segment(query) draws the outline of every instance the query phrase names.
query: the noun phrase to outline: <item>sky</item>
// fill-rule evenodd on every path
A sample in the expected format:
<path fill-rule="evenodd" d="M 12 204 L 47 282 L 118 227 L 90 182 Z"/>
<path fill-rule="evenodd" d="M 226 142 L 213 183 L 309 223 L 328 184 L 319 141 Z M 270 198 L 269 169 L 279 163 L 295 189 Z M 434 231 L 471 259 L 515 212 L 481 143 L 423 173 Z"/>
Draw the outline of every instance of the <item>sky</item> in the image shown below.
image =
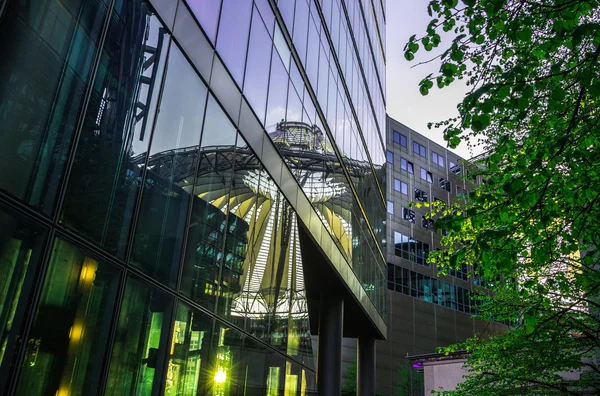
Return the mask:
<path fill-rule="evenodd" d="M 462 99 L 468 88 L 459 80 L 450 86 L 439 90 L 434 86 L 427 96 L 422 96 L 419 91 L 418 86 L 419 81 L 430 73 L 438 73 L 440 64 L 436 62 L 414 67 L 420 61 L 428 60 L 431 54 L 421 50 L 413 62 L 405 61 L 403 49 L 410 36 L 416 33 L 418 38 L 424 33 L 430 20 L 427 10 L 428 0 L 387 0 L 386 19 L 386 61 L 387 73 L 386 77 L 387 113 L 391 117 L 439 144 L 446 147 L 446 143 L 443 139 L 443 129 L 427 129 L 427 123 L 445 120 L 458 114 L 456 106 Z M 456 149 L 450 150 L 465 158 L 470 158 L 482 151 L 471 152 L 465 143 L 461 143 Z"/>

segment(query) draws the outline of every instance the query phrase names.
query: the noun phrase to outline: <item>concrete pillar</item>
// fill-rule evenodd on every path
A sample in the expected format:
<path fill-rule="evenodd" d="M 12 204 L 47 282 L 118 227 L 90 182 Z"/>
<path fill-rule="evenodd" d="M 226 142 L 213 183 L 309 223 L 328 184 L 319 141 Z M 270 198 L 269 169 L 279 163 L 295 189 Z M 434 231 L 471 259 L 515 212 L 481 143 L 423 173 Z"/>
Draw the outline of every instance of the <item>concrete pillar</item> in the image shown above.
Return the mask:
<path fill-rule="evenodd" d="M 341 393 L 341 368 L 342 348 L 343 326 L 343 298 L 340 296 L 326 295 L 322 295 L 321 299 L 319 319 L 318 363 L 317 370 L 317 387 L 319 396 L 339 396 Z"/>
<path fill-rule="evenodd" d="M 374 337 L 366 336 L 358 336 L 357 367 L 357 396 L 375 396 L 376 386 L 376 355 L 376 342 Z"/>

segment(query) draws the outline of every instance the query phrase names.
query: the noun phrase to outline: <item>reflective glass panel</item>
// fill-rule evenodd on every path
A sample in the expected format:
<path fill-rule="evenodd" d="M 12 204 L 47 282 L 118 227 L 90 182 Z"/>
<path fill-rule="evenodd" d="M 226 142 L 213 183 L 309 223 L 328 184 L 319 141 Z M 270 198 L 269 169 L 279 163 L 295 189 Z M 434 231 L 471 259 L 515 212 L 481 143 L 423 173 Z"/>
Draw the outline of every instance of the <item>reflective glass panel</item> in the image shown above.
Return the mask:
<path fill-rule="evenodd" d="M 151 15 L 144 3 L 138 0 L 123 3 L 120 14 L 115 14 L 112 19 L 100 66 L 96 75 L 66 193 L 61 220 L 65 224 L 119 257 L 124 257 L 132 222 L 134 206 L 139 189 L 142 167 L 146 159 L 160 83 L 167 51 L 168 38 L 157 18 Z"/>
<path fill-rule="evenodd" d="M 10 368 L 10 360 L 13 355 L 17 340 L 20 335 L 22 321 L 24 317 L 24 307 L 28 299 L 31 281 L 27 275 L 35 270 L 43 246 L 44 236 L 43 229 L 32 225 L 0 209 L 0 374 Z"/>
<path fill-rule="evenodd" d="M 217 50 L 225 64 L 237 83 L 241 86 L 243 81 L 243 77 L 246 58 L 246 54 L 252 9 L 252 1 L 244 0 L 223 0 L 219 29 L 217 40 Z"/>
<path fill-rule="evenodd" d="M 236 130 L 214 99 L 210 97 L 207 106 L 207 113 L 199 155 L 199 166 L 193 188 L 193 199 L 191 216 L 188 232 L 181 285 L 181 292 L 209 309 L 214 309 L 218 288 L 220 269 L 222 262 L 224 237 L 227 224 L 227 212 L 233 165 L 235 158 Z"/>
<path fill-rule="evenodd" d="M 209 391 L 215 375 L 210 370 L 209 364 L 211 335 L 213 334 L 213 319 L 202 313 L 180 303 L 174 319 L 173 329 L 168 366 L 166 371 L 165 396 L 191 395 L 204 394 Z"/>
<path fill-rule="evenodd" d="M 30 332 L 16 394 L 29 395 L 96 394 L 99 388 L 116 299 L 120 274 L 117 269 L 92 257 L 86 252 L 58 238 L 54 245 L 49 265 L 42 288 L 40 301 L 36 311 L 33 325 Z"/>
<path fill-rule="evenodd" d="M 0 174 L 0 188 L 47 214 L 51 213 L 71 141 L 76 127 L 85 94 L 89 81 L 97 46 L 107 12 L 107 6 L 104 1 L 90 1 L 77 0 L 62 2 L 55 0 L 37 0 L 28 3 L 14 2 L 6 3 L 0 22 L 0 37 L 9 38 L 0 41 L 0 129 L 0 157 L 2 161 L 2 170 Z"/>
<path fill-rule="evenodd" d="M 255 8 L 252 21 L 252 25 L 250 35 L 249 48 L 246 72 L 243 91 L 246 98 L 261 122 L 264 122 L 269 76 L 270 61 L 272 43 L 264 24 Z"/>
<path fill-rule="evenodd" d="M 168 351 L 169 330 L 173 306 L 172 298 L 156 290 L 134 278 L 128 278 L 125 289 L 120 311 L 108 374 L 105 395 L 142 395 L 161 394 L 159 373 L 165 369 L 164 365 Z"/>
<path fill-rule="evenodd" d="M 219 19 L 219 13 L 221 4 L 221 0 L 186 0 L 195 15 L 198 19 L 202 27 L 210 40 L 214 43 L 216 38 L 217 26 Z"/>
<path fill-rule="evenodd" d="M 177 47 L 171 47 L 167 76 L 160 106 L 160 110 L 146 166 L 147 170 L 132 255 L 132 263 L 162 282 L 174 286 L 178 275 L 178 265 L 180 261 L 186 220 L 191 197 L 193 193 L 194 177 L 198 161 L 198 151 L 206 98 L 206 88 Z"/>

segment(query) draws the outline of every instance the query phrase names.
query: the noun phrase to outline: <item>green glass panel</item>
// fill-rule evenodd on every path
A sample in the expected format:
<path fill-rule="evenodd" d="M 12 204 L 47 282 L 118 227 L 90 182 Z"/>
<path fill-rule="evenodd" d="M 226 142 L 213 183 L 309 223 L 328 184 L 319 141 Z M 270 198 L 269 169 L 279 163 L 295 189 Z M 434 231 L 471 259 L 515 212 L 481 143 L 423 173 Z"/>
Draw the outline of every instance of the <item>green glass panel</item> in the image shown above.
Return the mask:
<path fill-rule="evenodd" d="M 0 175 L 0 188 L 27 203 L 39 208 L 46 214 L 51 213 L 62 175 L 70 144 L 73 137 L 88 84 L 107 12 L 107 4 L 103 1 L 74 0 L 65 2 L 56 0 L 33 0 L 28 2 L 12 1 L 7 3 L 0 20 L 0 46 L 0 141 L 0 157 L 2 161 L 2 171 Z"/>
<path fill-rule="evenodd" d="M 105 395 L 147 395 L 159 393 L 160 379 L 167 353 L 169 333 L 169 326 L 173 307 L 172 298 L 133 278 L 128 278 L 121 307 L 110 364 Z"/>
<path fill-rule="evenodd" d="M 138 194 L 142 167 L 146 160 L 157 99 L 166 56 L 169 37 L 158 20 L 141 0 L 135 0 L 122 3 L 120 13 L 113 13 L 97 74 L 94 83 L 68 184 L 61 220 L 65 224 L 119 257 L 124 257 L 132 221 L 134 206 Z"/>
<path fill-rule="evenodd" d="M 206 315 L 190 308 L 186 305 L 179 304 L 174 322 L 169 361 L 167 371 L 164 395 L 169 396 L 178 396 L 203 394 L 208 388 L 207 386 L 210 382 L 209 362 L 210 342 L 212 331 L 213 320 Z"/>
<path fill-rule="evenodd" d="M 26 344 L 26 352 L 18 382 L 17 395 L 59 395 L 94 394 L 98 391 L 116 299 L 120 273 L 117 269 L 90 256 L 87 252 L 62 240 L 56 239 L 49 265 L 42 288 L 40 301 L 35 314 L 35 319 Z"/>
<path fill-rule="evenodd" d="M 26 276 L 34 271 L 40 255 L 44 238 L 43 228 L 36 227 L 10 214 L 0 210 L 0 373 L 8 370 L 20 333 L 23 316 L 23 309 L 28 299 L 29 291 L 26 282 Z"/>

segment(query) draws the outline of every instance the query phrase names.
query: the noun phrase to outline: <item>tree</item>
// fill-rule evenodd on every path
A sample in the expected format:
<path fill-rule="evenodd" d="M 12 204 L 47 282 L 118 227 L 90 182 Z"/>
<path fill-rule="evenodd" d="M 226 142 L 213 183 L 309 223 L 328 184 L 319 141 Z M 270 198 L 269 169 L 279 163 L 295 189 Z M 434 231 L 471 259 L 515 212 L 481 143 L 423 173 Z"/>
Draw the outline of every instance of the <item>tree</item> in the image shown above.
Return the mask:
<path fill-rule="evenodd" d="M 392 396 L 419 396 L 423 395 L 424 389 L 424 373 L 413 368 L 410 362 L 406 361 L 398 370 L 401 379 L 398 382 L 395 387 L 396 391 Z"/>
<path fill-rule="evenodd" d="M 436 58 L 441 64 L 439 74 L 426 76 L 418 86 L 424 96 L 436 85 L 439 89 L 463 79 L 470 90 L 458 106 L 460 116 L 430 126 L 442 128 L 449 146 L 483 144 L 486 151 L 465 174 L 478 176 L 482 182 L 463 200 L 448 208 L 436 203 L 432 210 L 436 228 L 449 231 L 442 241 L 448 250 L 432 254 L 430 260 L 442 268 L 457 268 L 462 264 L 472 265 L 476 276 L 486 279 L 489 290 L 482 290 L 478 316 L 487 320 L 503 321 L 511 325 L 506 333 L 485 339 L 475 338 L 449 349 L 465 349 L 471 353 L 468 363 L 469 373 L 457 392 L 461 394 L 493 395 L 562 393 L 575 395 L 600 392 L 600 339 L 599 335 L 600 289 L 599 253 L 600 227 L 600 10 L 598 0 L 461 0 L 433 0 L 427 7 L 431 20 L 423 37 L 412 36 L 405 47 L 405 58 L 411 62 L 419 51 L 443 50 Z M 451 39 L 442 43 L 441 34 Z"/>
<path fill-rule="evenodd" d="M 344 385 L 342 389 L 342 396 L 353 396 L 357 394 L 357 361 L 358 360 L 354 359 L 353 364 L 349 365 L 346 372 L 343 376 L 345 380 Z"/>

